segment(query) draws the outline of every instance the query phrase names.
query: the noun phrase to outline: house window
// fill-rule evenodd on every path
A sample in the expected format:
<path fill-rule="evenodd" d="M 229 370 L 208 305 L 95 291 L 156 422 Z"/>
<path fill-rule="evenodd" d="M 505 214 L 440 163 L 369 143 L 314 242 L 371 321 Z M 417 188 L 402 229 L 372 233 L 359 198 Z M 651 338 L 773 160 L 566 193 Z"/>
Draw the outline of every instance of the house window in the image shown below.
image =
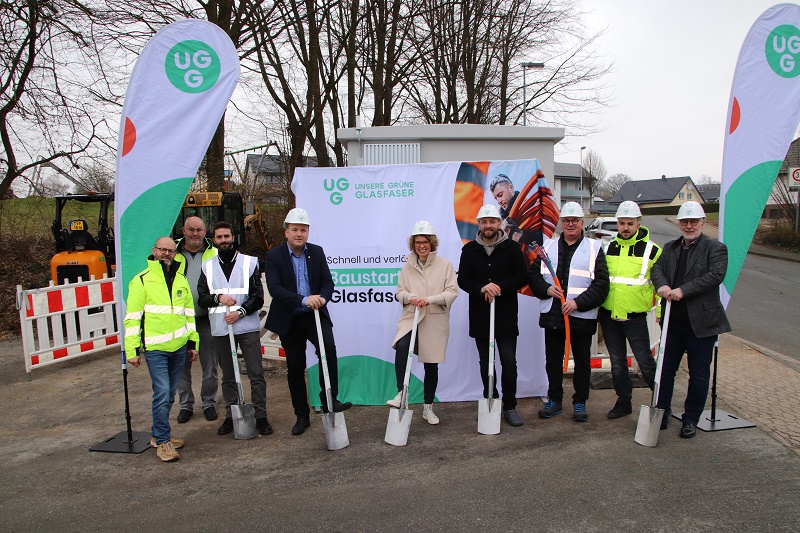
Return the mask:
<path fill-rule="evenodd" d="M 681 191 L 678 195 L 679 199 L 684 199 L 684 193 L 682 192 Z"/>
<path fill-rule="evenodd" d="M 687 199 L 690 200 L 691 200 L 693 196 L 692 193 L 687 193 Z"/>

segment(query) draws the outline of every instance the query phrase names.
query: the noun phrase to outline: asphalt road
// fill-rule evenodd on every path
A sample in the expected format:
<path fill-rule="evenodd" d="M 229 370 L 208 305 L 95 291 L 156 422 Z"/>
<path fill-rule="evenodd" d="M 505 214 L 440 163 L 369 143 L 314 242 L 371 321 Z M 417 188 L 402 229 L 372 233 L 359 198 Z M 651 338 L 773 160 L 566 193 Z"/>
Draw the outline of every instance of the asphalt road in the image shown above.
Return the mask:
<path fill-rule="evenodd" d="M 748 254 L 727 310 L 728 317 L 732 327 L 734 335 L 782 354 L 800 360 L 800 350 L 797 345 L 797 322 L 800 315 L 800 265 L 792 262 Z M 643 218 L 643 225 L 650 229 L 652 240 L 661 245 L 679 236 L 680 232 L 677 226 L 662 216 L 648 216 Z"/>

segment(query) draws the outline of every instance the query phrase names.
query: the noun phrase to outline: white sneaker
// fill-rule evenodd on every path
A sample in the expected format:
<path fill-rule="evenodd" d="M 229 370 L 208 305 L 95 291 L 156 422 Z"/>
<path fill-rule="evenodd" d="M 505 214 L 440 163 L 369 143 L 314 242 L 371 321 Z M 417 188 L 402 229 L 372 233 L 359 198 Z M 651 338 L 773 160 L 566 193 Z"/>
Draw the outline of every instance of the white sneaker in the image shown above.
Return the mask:
<path fill-rule="evenodd" d="M 423 419 L 427 421 L 429 424 L 434 425 L 439 424 L 439 419 L 434 413 L 432 409 L 432 404 L 424 404 L 423 411 Z"/>
<path fill-rule="evenodd" d="M 399 409 L 401 405 L 402 394 L 402 390 L 401 392 L 398 392 L 396 397 L 388 401 L 387 400 L 387 405 Z"/>

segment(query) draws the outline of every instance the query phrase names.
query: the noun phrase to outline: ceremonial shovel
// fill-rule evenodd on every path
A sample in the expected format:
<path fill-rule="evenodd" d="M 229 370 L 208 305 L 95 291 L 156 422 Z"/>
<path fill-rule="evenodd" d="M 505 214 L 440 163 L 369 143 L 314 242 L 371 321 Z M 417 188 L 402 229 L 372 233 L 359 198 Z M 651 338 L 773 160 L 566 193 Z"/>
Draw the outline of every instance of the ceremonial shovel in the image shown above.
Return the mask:
<path fill-rule="evenodd" d="M 665 411 L 656 407 L 659 393 L 661 376 L 663 367 L 664 354 L 672 302 L 668 300 L 666 306 L 664 315 L 657 359 L 657 365 L 651 402 L 651 405 L 641 405 L 640 412 L 634 440 L 638 444 L 649 447 L 656 447 L 662 419 Z"/>
<path fill-rule="evenodd" d="M 495 378 L 495 340 L 494 336 L 495 328 L 495 300 L 493 297 L 490 306 L 489 359 L 487 397 L 479 399 L 478 424 L 478 432 L 482 434 L 491 435 L 499 434 L 501 422 L 501 402 L 493 397 Z"/>
<path fill-rule="evenodd" d="M 232 324 L 228 324 L 228 328 L 231 350 L 231 354 L 238 394 L 238 403 L 230 406 L 234 429 L 234 435 L 235 439 L 242 440 L 253 439 L 256 435 L 256 429 L 254 409 L 253 404 L 246 404 L 241 380 L 235 340 Z M 230 312 L 230 308 L 226 306 L 226 314 Z"/>
<path fill-rule="evenodd" d="M 400 408 L 391 408 L 390 411 L 385 436 L 385 442 L 397 446 L 405 446 L 407 443 L 413 411 L 408 408 L 409 384 L 418 324 L 419 314 L 419 307 L 415 306 L 415 310 L 410 343 L 405 370 L 404 382 L 401 397 Z"/>
<path fill-rule="evenodd" d="M 323 373 L 327 407 L 329 412 L 322 414 L 322 420 L 327 442 L 327 446 L 329 450 L 338 450 L 349 446 L 349 440 L 345 423 L 345 418 L 342 412 L 337 413 L 333 411 L 332 393 L 322 332 L 320 317 L 318 309 L 314 309 L 314 311 L 320 356 L 320 366 Z"/>

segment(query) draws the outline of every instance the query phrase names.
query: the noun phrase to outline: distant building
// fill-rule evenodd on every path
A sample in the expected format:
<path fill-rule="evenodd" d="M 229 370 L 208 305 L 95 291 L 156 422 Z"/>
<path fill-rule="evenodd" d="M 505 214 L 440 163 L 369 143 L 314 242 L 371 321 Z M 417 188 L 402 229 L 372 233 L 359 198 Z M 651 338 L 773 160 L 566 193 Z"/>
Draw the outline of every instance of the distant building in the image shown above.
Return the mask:
<path fill-rule="evenodd" d="M 608 203 L 616 208 L 621 202 L 630 200 L 634 201 L 642 207 L 654 207 L 677 206 L 689 200 L 705 203 L 704 199 L 692 180 L 690 176 L 668 178 L 663 176 L 659 179 L 629 181 L 625 183 Z"/>
<path fill-rule="evenodd" d="M 245 171 L 248 180 L 252 180 L 252 190 L 256 192 L 255 196 L 263 203 L 288 205 L 287 191 L 290 180 L 280 155 L 258 154 L 248 154 L 246 158 Z M 317 167 L 317 157 L 307 157 L 304 166 Z"/>
<path fill-rule="evenodd" d="M 720 199 L 720 193 L 721 185 L 718 183 L 713 183 L 709 184 L 705 184 L 697 185 L 697 189 L 700 193 L 703 199 L 703 203 L 719 203 Z"/>
<path fill-rule="evenodd" d="M 580 164 L 555 162 L 552 184 L 552 190 L 557 202 L 561 205 L 570 201 L 579 203 L 587 213 L 590 207 L 589 202 L 589 191 L 584 189 L 581 185 L 582 179 L 588 184 L 589 172 L 584 168 L 583 170 Z"/>

